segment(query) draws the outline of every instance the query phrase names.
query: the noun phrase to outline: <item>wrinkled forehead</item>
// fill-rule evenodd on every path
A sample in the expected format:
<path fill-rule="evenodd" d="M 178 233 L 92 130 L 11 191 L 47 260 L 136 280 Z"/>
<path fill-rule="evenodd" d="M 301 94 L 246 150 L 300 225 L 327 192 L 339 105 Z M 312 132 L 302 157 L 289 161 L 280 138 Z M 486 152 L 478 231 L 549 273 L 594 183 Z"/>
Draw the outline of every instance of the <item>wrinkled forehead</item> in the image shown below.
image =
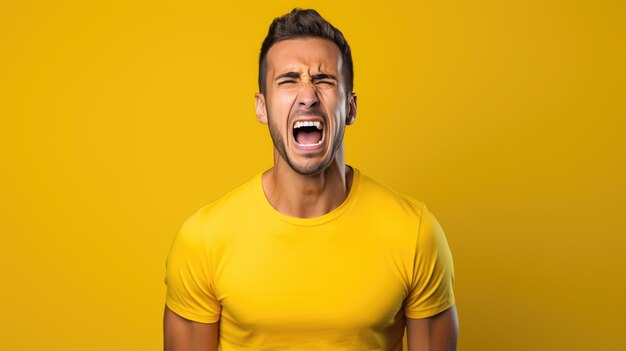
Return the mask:
<path fill-rule="evenodd" d="M 340 51 L 336 44 L 329 40 L 318 38 L 310 38 L 306 37 L 302 38 L 289 39 L 278 42 L 269 49 L 266 62 L 267 67 L 268 77 L 272 77 L 276 75 L 288 72 L 319 72 L 338 75 L 342 73 L 341 71 L 342 59 Z"/>

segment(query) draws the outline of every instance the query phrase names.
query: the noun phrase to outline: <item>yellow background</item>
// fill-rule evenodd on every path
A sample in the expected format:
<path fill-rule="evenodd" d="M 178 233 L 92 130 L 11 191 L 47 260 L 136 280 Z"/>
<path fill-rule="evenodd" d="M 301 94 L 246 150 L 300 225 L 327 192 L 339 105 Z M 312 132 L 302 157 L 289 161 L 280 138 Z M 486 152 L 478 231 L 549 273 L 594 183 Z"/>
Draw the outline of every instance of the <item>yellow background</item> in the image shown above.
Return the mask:
<path fill-rule="evenodd" d="M 271 143 L 266 128 L 255 121 L 253 95 L 256 90 L 257 54 L 270 21 L 295 6 L 314 7 L 343 31 L 352 46 L 355 63 L 355 89 L 359 100 L 357 121 L 346 133 L 346 159 L 371 177 L 426 202 L 445 228 L 455 259 L 457 280 L 456 291 L 461 324 L 460 350 L 625 350 L 624 338 L 626 243 L 625 129 L 626 107 L 626 3 L 622 1 L 438 1 L 396 2 L 328 1 L 184 2 L 120 1 L 82 2 L 4 0 L 0 5 L 0 207 L 1 211 L 0 278 L 0 350 L 155 350 L 161 348 L 161 322 L 164 298 L 164 262 L 174 233 L 190 213 L 271 165 Z"/>

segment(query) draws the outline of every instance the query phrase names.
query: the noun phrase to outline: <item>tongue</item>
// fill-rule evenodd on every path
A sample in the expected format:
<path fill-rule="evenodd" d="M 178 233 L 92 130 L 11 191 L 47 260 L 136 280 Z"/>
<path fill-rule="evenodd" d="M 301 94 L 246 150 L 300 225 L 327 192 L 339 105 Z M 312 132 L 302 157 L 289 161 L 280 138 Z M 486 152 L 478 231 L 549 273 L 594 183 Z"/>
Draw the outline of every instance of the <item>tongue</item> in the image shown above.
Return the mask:
<path fill-rule="evenodd" d="M 317 130 L 309 132 L 305 131 L 299 131 L 296 136 L 296 140 L 299 144 L 303 145 L 310 144 L 316 144 L 321 140 L 322 136 L 322 135 L 321 131 Z"/>

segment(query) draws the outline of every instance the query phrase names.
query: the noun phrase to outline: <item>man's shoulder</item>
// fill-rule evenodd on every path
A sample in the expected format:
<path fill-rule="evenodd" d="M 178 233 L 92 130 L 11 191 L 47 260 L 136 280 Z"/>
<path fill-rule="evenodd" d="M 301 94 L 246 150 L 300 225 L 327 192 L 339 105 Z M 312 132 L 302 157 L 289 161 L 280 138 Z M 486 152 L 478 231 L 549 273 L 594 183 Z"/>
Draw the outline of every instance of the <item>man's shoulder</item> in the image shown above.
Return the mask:
<path fill-rule="evenodd" d="M 203 206 L 197 211 L 196 215 L 206 218 L 210 218 L 221 213 L 236 210 L 245 210 L 245 208 L 252 206 L 257 203 L 258 191 L 257 187 L 260 183 L 260 175 L 255 175 L 255 176 L 209 203 Z"/>
<path fill-rule="evenodd" d="M 372 178 L 361 173 L 360 180 L 360 197 L 361 201 L 367 204 L 375 203 L 378 208 L 383 208 L 388 211 L 384 211 L 388 213 L 408 214 L 412 216 L 420 217 L 425 207 L 424 203 L 409 195 L 400 192 Z"/>
<path fill-rule="evenodd" d="M 402 193 L 367 176 L 361 176 L 358 194 L 354 213 L 360 220 L 365 222 L 368 229 L 375 233 L 379 233 L 381 238 L 390 245 L 398 245 L 408 248 L 415 244 L 425 218 L 428 218 L 428 211 L 424 203 L 409 195 Z"/>
<path fill-rule="evenodd" d="M 215 200 L 199 208 L 190 216 L 186 220 L 183 227 L 193 228 L 197 232 L 201 232 L 205 236 L 210 232 L 214 233 L 219 232 L 221 227 L 227 227 L 247 216 L 247 214 L 254 210 L 254 206 L 258 202 L 256 198 L 258 196 L 256 186 L 259 181 L 259 174 L 251 179 L 231 190 Z"/>

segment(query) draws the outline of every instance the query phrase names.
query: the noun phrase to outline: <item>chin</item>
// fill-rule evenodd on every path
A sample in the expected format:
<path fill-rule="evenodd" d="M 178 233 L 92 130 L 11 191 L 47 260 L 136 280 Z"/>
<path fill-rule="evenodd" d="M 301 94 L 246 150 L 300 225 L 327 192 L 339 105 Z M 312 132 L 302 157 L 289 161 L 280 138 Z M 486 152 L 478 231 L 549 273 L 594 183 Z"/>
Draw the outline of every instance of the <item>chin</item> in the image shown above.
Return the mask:
<path fill-rule="evenodd" d="M 331 163 L 327 161 L 319 162 L 306 162 L 302 164 L 295 163 L 290 160 L 289 165 L 294 171 L 301 175 L 308 176 L 314 176 L 319 174 L 323 172 L 328 166 Z"/>

